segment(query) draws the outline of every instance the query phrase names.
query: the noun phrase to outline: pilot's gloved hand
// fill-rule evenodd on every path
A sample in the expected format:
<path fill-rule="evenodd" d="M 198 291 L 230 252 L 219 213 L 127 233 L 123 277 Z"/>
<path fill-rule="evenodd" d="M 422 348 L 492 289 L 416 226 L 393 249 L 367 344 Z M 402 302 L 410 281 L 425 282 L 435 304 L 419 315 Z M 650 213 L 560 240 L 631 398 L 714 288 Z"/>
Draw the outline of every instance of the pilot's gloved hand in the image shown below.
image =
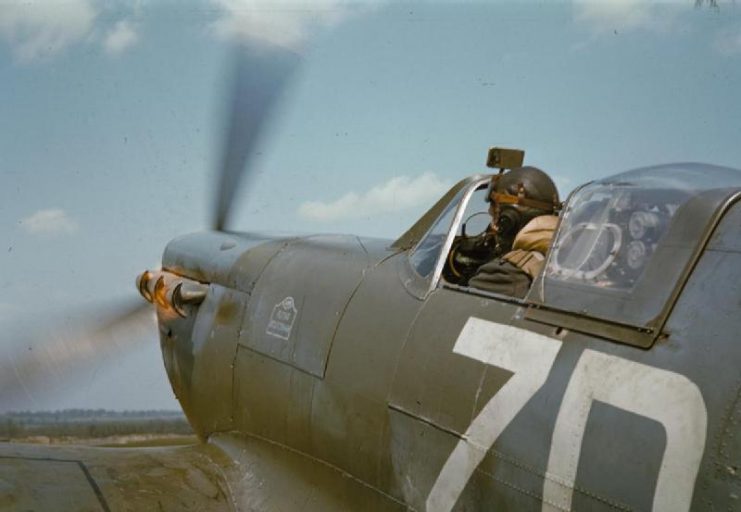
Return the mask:
<path fill-rule="evenodd" d="M 476 273 L 480 266 L 496 257 L 501 255 L 499 249 L 495 235 L 491 230 L 475 237 L 459 236 L 454 240 L 445 269 L 445 278 L 450 282 L 457 284 L 463 285 L 467 284 L 469 279 Z"/>

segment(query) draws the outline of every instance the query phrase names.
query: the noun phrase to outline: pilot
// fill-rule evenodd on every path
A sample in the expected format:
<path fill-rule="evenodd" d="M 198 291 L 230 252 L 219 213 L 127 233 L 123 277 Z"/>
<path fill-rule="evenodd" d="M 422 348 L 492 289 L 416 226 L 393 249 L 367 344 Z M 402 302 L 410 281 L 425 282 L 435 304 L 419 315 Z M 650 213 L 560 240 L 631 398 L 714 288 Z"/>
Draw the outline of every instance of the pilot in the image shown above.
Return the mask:
<path fill-rule="evenodd" d="M 490 203 L 489 212 L 492 218 L 490 229 L 496 236 L 498 257 L 480 266 L 468 284 L 476 288 L 521 298 L 526 295 L 533 280 L 541 270 L 558 221 L 557 213 L 560 208 L 558 192 L 553 180 L 544 172 L 536 167 L 524 166 L 501 172 L 492 178 L 486 200 Z"/>

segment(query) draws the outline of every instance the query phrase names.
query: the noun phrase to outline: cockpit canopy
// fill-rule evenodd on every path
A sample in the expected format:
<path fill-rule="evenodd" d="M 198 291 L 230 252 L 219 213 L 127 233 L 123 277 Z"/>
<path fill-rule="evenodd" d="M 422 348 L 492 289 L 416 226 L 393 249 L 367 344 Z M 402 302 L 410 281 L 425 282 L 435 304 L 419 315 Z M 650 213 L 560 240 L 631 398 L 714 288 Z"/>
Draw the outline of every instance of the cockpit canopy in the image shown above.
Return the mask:
<path fill-rule="evenodd" d="M 670 226 L 675 213 L 688 201 L 702 192 L 714 188 L 732 187 L 734 183 L 738 186 L 738 173 L 721 168 L 709 169 L 700 169 L 708 166 L 688 165 L 684 166 L 666 166 L 635 170 L 585 185 L 574 193 L 563 215 L 557 243 L 553 245 L 547 271 L 549 278 L 560 281 L 581 283 L 606 289 L 631 290 L 639 280 Z M 708 183 L 711 176 L 713 184 Z"/>
<path fill-rule="evenodd" d="M 718 221 L 732 203 L 741 197 L 741 170 L 703 164 L 671 164 L 633 170 L 586 184 L 572 193 L 561 215 L 559 227 L 547 257 L 543 272 L 536 278 L 525 301 L 538 309 L 577 315 L 646 332 L 647 340 L 655 338 L 694 264 Z M 396 247 L 409 248 L 407 285 L 413 288 L 422 296 L 438 286 L 449 286 L 440 275 L 453 240 L 461 231 L 461 225 L 472 209 L 479 208 L 476 195 L 488 181 L 488 176 L 474 176 L 457 184 L 411 229 L 395 243 Z M 471 288 L 470 292 L 485 293 Z"/>
<path fill-rule="evenodd" d="M 672 164 L 634 170 L 586 184 L 572 194 L 562 214 L 560 226 L 549 253 L 544 272 L 532 290 L 529 298 L 538 303 L 631 325 L 650 327 L 661 314 L 669 298 L 706 238 L 710 236 L 714 218 L 722 214 L 723 206 L 741 186 L 741 172 L 733 169 L 703 164 Z"/>

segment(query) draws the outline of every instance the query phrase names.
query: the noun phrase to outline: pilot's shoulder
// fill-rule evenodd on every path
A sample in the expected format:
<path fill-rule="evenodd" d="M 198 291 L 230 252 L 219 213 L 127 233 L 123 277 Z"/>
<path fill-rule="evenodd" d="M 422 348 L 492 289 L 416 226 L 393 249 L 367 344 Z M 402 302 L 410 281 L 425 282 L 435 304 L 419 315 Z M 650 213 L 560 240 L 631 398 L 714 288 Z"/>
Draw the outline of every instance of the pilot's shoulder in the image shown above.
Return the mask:
<path fill-rule="evenodd" d="M 524 226 L 516 236 L 513 245 L 513 250 L 537 251 L 543 254 L 547 252 L 558 222 L 558 217 L 555 215 L 543 215 L 534 218 Z"/>

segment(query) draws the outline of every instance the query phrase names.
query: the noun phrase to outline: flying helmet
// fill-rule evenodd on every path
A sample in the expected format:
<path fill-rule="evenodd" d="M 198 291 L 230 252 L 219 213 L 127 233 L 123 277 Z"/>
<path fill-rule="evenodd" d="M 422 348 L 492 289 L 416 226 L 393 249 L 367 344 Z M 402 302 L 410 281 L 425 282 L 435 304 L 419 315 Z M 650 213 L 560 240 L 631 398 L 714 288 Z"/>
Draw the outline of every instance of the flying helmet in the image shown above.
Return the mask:
<path fill-rule="evenodd" d="M 531 220 L 537 216 L 557 213 L 560 208 L 558 191 L 554 183 L 547 173 L 535 167 L 529 166 L 520 166 L 507 171 L 503 169 L 496 175 L 492 177 L 486 198 L 487 202 L 495 203 L 498 207 L 498 219 L 496 219 L 497 230 L 501 236 L 513 236 Z"/>
<path fill-rule="evenodd" d="M 506 238 L 514 238 L 515 234 L 535 217 L 557 213 L 561 206 L 556 186 L 550 176 L 536 167 L 523 166 L 524 151 L 501 148 L 490 148 L 486 164 L 490 167 L 498 167 L 500 172 L 492 177 L 486 197 L 486 201 L 497 205 L 495 223 L 499 235 Z"/>

